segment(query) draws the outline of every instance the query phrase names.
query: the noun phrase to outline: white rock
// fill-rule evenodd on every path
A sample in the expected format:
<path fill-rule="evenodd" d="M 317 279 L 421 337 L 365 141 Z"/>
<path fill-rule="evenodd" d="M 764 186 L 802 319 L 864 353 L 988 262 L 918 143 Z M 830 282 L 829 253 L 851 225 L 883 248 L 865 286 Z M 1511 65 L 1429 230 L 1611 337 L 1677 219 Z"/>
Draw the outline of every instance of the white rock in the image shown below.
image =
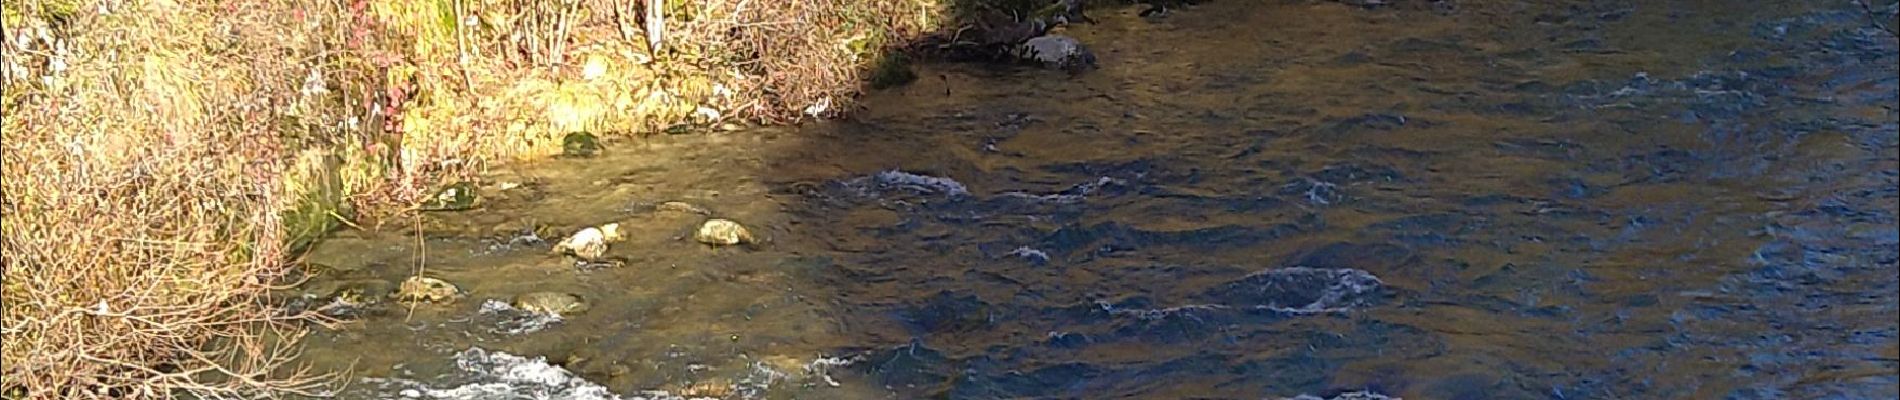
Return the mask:
<path fill-rule="evenodd" d="M 1071 37 L 1060 35 L 1046 35 L 1030 39 L 1017 47 L 1018 57 L 1039 62 L 1047 67 L 1056 68 L 1063 68 L 1090 65 L 1094 64 L 1094 56 L 1082 45 L 1080 41 Z"/>
<path fill-rule="evenodd" d="M 752 243 L 756 240 L 749 231 L 738 223 L 727 219 L 714 218 L 707 221 L 695 232 L 694 239 L 699 242 L 711 245 L 732 245 Z"/>
<path fill-rule="evenodd" d="M 599 259 L 607 250 L 609 242 L 619 241 L 623 239 L 617 223 L 611 223 L 598 227 L 590 227 L 582 230 L 556 244 L 552 251 L 556 253 L 571 254 L 581 259 L 591 261 Z"/>

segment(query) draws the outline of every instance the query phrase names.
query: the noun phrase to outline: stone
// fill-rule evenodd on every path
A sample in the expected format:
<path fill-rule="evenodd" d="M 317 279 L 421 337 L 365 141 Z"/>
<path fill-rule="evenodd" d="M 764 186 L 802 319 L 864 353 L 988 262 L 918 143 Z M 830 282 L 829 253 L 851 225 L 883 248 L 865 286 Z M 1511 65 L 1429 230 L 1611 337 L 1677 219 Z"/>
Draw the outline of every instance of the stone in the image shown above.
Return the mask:
<path fill-rule="evenodd" d="M 618 223 L 610 223 L 597 227 L 586 228 L 556 244 L 552 250 L 555 253 L 567 254 L 586 261 L 592 261 L 599 260 L 607 250 L 609 242 L 616 242 L 623 239 L 619 231 Z"/>
<path fill-rule="evenodd" d="M 680 396 L 691 399 L 704 398 L 730 398 L 736 393 L 735 386 L 730 380 L 722 378 L 711 378 L 679 387 L 673 391 Z"/>
<path fill-rule="evenodd" d="M 460 211 L 474 208 L 479 204 L 480 200 L 476 185 L 472 182 L 459 182 L 448 186 L 426 200 L 418 208 L 423 211 Z"/>
<path fill-rule="evenodd" d="M 1096 63 L 1095 56 L 1078 40 L 1068 36 L 1051 34 L 1037 37 L 1027 40 L 1016 48 L 1017 56 L 1025 60 L 1036 62 L 1047 68 L 1073 70 L 1094 67 Z"/>
<path fill-rule="evenodd" d="M 516 296 L 510 304 L 517 309 L 527 312 L 558 316 L 567 316 L 582 313 L 590 308 L 590 304 L 577 294 L 554 292 L 534 292 Z"/>
<path fill-rule="evenodd" d="M 372 280 L 365 280 L 344 282 L 330 297 L 334 303 L 354 307 L 362 307 L 376 304 L 391 293 L 395 286 L 387 281 L 370 279 Z"/>
<path fill-rule="evenodd" d="M 331 317 L 344 318 L 352 318 L 362 316 L 390 296 L 396 287 L 394 283 L 376 279 L 361 279 L 357 280 L 327 281 L 319 283 L 311 283 L 303 290 L 298 307 L 315 307 L 306 309 Z"/>
<path fill-rule="evenodd" d="M 754 243 L 756 238 L 743 226 L 736 222 L 727 219 L 713 218 L 704 222 L 694 235 L 694 239 L 701 243 L 718 246 L 722 246 Z"/>
<path fill-rule="evenodd" d="M 710 211 L 696 205 L 679 201 L 666 201 L 655 206 L 655 211 L 662 212 L 674 212 L 695 214 L 704 215 L 711 215 Z"/>
<path fill-rule="evenodd" d="M 420 276 L 414 276 L 403 281 L 392 296 L 399 301 L 412 302 L 445 303 L 451 302 L 460 297 L 461 293 L 460 289 L 448 282 L 440 279 Z"/>

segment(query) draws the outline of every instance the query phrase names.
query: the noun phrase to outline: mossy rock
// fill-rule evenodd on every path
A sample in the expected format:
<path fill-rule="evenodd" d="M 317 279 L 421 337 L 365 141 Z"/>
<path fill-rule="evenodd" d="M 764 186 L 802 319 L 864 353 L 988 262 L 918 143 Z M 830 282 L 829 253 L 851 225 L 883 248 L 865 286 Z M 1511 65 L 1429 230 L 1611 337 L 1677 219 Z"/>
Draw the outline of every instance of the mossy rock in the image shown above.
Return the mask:
<path fill-rule="evenodd" d="M 480 201 L 479 193 L 476 186 L 473 182 L 459 182 L 446 187 L 423 202 L 419 209 L 423 211 L 458 211 L 471 209 L 476 207 Z"/>
<path fill-rule="evenodd" d="M 352 280 L 331 280 L 309 283 L 302 291 L 302 298 L 314 303 L 307 303 L 310 310 L 327 316 L 341 318 L 357 318 L 378 313 L 383 302 L 397 288 L 395 283 L 377 279 L 354 279 Z"/>
<path fill-rule="evenodd" d="M 380 303 L 382 299 L 389 297 L 396 287 L 391 282 L 380 280 L 359 280 L 345 283 L 330 297 L 333 301 L 358 307 L 374 305 Z"/>
<path fill-rule="evenodd" d="M 597 137 L 591 133 L 581 132 L 574 132 L 566 135 L 563 139 L 563 156 L 572 157 L 591 157 L 597 155 L 602 149 Z"/>
<path fill-rule="evenodd" d="M 683 213 L 705 215 L 712 215 L 711 211 L 699 206 L 689 203 L 681 201 L 668 201 L 656 205 L 654 209 L 657 212 Z"/>
<path fill-rule="evenodd" d="M 301 179 L 307 181 L 297 183 L 306 188 L 293 208 L 284 212 L 282 218 L 292 252 L 301 252 L 321 238 L 340 226 L 342 221 L 354 217 L 353 209 L 345 199 L 345 189 L 340 172 L 344 160 L 336 156 L 324 156 L 319 167 L 310 175 L 293 175 L 291 179 Z"/>
<path fill-rule="evenodd" d="M 420 276 L 415 276 L 404 280 L 390 297 L 399 301 L 406 302 L 449 303 L 461 297 L 462 291 L 455 285 L 440 279 Z"/>
<path fill-rule="evenodd" d="M 909 59 L 902 54 L 892 53 L 884 56 L 874 65 L 871 71 L 869 83 L 873 89 L 883 89 L 905 85 L 915 80 L 917 76 L 910 66 Z"/>
<path fill-rule="evenodd" d="M 694 133 L 695 129 L 695 125 L 684 123 L 676 124 L 669 126 L 663 130 L 663 133 L 670 135 L 678 135 Z"/>
<path fill-rule="evenodd" d="M 562 316 L 569 316 L 582 313 L 588 310 L 590 306 L 586 300 L 578 295 L 558 292 L 534 292 L 516 296 L 510 304 L 516 308 L 526 312 Z"/>

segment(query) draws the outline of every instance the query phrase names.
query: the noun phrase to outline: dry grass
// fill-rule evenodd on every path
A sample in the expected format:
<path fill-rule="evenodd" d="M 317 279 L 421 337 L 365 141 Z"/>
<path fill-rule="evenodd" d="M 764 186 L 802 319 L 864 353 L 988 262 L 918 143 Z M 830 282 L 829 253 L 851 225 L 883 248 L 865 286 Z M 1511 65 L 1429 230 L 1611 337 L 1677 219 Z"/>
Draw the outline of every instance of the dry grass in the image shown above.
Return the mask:
<path fill-rule="evenodd" d="M 182 3 L 180 2 L 44 2 L 7 10 L 6 76 L 0 218 L 4 314 L 4 377 L 0 390 L 7 398 L 167 398 L 186 394 L 201 398 L 245 398 L 304 390 L 321 381 L 286 365 L 294 358 L 299 316 L 279 315 L 260 299 L 283 271 L 285 235 L 279 216 L 293 201 L 286 190 L 288 134 L 306 128 L 292 108 L 303 100 L 299 42 L 257 34 L 281 22 L 278 9 Z"/>
<path fill-rule="evenodd" d="M 195 0 L 29 0 L 6 3 L 0 98 L 0 195 L 0 357 L 0 398 L 254 398 L 310 390 L 323 382 L 292 364 L 305 316 L 280 314 L 264 295 L 286 276 L 288 255 L 356 212 L 374 216 L 406 208 L 430 188 L 494 162 L 556 154 L 568 132 L 640 134 L 679 125 L 734 121 L 786 122 L 844 111 L 860 89 L 860 74 L 884 50 L 933 26 L 942 11 L 938 0 L 664 0 L 662 47 L 649 46 L 644 0 L 293 0 L 262 2 Z"/>
<path fill-rule="evenodd" d="M 859 75 L 880 50 L 931 27 L 940 11 L 937 0 L 909 0 L 663 1 L 665 38 L 658 49 L 648 44 L 643 0 L 395 0 L 372 5 L 379 24 L 398 36 L 390 79 L 411 100 L 397 111 L 406 172 L 463 171 L 492 160 L 539 157 L 560 152 L 560 139 L 573 132 L 634 134 L 656 132 L 681 123 L 709 124 L 724 121 L 791 122 L 813 115 L 833 115 L 844 108 L 861 88 Z"/>

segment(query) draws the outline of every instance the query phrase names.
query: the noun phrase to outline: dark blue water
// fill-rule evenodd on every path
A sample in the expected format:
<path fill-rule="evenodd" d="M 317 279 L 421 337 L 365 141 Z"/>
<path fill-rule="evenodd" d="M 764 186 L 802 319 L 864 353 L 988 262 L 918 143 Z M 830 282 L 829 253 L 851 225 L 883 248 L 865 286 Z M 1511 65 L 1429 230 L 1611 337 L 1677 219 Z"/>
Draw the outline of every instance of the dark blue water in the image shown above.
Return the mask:
<path fill-rule="evenodd" d="M 907 89 L 875 96 L 864 116 L 823 128 L 806 150 L 784 155 L 780 168 L 813 172 L 780 182 L 802 228 L 832 248 L 813 256 L 821 286 L 835 289 L 843 330 L 858 338 L 855 381 L 885 388 L 898 398 L 1260 398 L 1369 395 L 1437 399 L 1546 398 L 1894 398 L 1900 390 L 1897 319 L 1900 171 L 1897 161 L 1895 39 L 1850 2 L 1462 2 L 1453 10 L 1397 1 L 1370 9 L 1327 2 L 1219 2 L 1180 11 L 1163 21 L 1122 16 L 1071 30 L 1100 53 L 1104 69 L 1080 76 L 947 65 Z"/>

